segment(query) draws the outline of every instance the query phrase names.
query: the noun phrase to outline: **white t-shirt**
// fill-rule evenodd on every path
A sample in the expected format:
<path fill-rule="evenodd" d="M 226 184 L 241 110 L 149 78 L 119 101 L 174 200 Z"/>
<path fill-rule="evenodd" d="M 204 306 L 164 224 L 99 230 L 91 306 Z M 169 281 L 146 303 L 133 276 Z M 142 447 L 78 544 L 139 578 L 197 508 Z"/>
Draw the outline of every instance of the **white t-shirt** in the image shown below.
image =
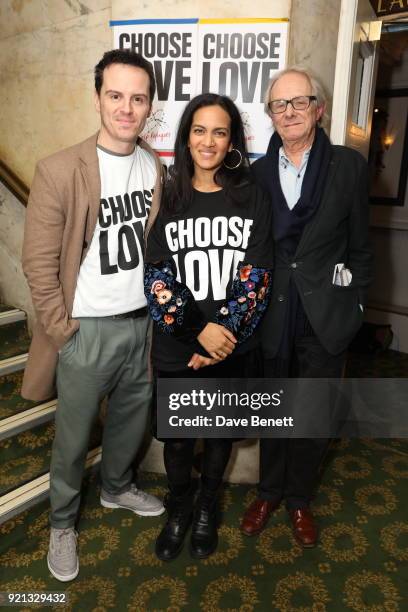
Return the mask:
<path fill-rule="evenodd" d="M 101 197 L 99 215 L 89 250 L 80 268 L 73 305 L 72 317 L 100 317 L 124 313 L 140 308 L 146 305 L 143 289 L 143 233 L 152 198 L 156 176 L 155 160 L 151 154 L 138 146 L 131 155 L 118 155 L 97 146 L 101 181 Z"/>

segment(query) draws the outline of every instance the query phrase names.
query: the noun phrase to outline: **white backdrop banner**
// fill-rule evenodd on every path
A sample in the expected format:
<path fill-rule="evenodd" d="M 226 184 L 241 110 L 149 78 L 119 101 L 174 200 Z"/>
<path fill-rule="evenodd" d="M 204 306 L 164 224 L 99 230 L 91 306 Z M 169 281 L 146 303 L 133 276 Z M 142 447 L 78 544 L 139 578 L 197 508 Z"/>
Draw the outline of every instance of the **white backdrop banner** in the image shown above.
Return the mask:
<path fill-rule="evenodd" d="M 189 99 L 202 92 L 213 92 L 228 96 L 237 104 L 243 118 L 250 157 L 256 158 L 264 154 L 272 132 L 270 120 L 264 113 L 263 100 L 267 84 L 274 73 L 286 67 L 288 19 L 254 19 L 228 20 L 202 19 L 156 19 L 112 21 L 115 48 L 131 49 L 141 54 L 152 63 L 156 78 L 157 88 L 152 113 L 141 136 L 158 151 L 164 161 L 171 162 L 175 136 L 182 111 Z"/>

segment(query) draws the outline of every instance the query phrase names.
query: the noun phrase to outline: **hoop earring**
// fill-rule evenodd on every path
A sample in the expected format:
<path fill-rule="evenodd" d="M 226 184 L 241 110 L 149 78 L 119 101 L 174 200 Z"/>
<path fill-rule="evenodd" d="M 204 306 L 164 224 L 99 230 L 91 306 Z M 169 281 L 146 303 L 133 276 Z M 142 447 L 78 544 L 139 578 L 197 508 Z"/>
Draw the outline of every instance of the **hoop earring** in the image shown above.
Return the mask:
<path fill-rule="evenodd" d="M 238 162 L 235 166 L 230 166 L 225 163 L 225 159 L 223 162 L 223 165 L 228 169 L 233 170 L 238 168 L 241 164 L 243 160 L 243 158 L 242 154 L 239 149 L 234 148 L 228 153 L 236 152 L 238 153 L 240 158 Z"/>

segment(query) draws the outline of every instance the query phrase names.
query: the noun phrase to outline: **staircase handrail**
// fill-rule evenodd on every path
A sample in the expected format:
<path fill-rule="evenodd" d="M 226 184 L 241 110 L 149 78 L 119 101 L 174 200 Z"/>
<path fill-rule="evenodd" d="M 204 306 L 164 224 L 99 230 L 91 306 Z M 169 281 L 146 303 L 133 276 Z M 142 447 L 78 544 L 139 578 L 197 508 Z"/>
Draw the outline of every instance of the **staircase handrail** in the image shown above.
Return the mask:
<path fill-rule="evenodd" d="M 3 160 L 0 160 L 0 180 L 14 195 L 26 208 L 29 194 L 29 187 L 24 183 L 22 179 L 15 174 Z"/>

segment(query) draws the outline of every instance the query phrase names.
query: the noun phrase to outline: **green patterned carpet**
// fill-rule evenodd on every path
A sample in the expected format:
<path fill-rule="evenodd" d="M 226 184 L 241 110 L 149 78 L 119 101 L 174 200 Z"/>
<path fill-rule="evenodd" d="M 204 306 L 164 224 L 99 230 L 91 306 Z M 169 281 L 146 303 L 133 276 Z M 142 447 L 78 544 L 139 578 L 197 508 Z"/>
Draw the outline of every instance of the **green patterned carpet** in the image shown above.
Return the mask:
<path fill-rule="evenodd" d="M 142 518 L 125 511 L 104 509 L 98 503 L 98 483 L 92 479 L 86 490 L 86 498 L 79 525 L 81 570 L 78 578 L 72 583 L 59 583 L 49 575 L 46 565 L 48 538 L 48 503 L 45 502 L 1 526 L 0 566 L 2 573 L 0 590 L 66 590 L 70 595 L 70 606 L 55 609 L 102 612 L 106 610 L 215 612 L 219 610 L 302 612 L 313 612 L 354 610 L 360 612 L 387 612 L 407 609 L 408 527 L 406 520 L 408 464 L 408 445 L 406 441 L 345 440 L 335 444 L 329 456 L 323 480 L 313 508 L 322 528 L 318 548 L 305 550 L 299 547 L 293 539 L 285 511 L 282 507 L 276 512 L 267 529 L 257 538 L 246 538 L 237 527 L 245 507 L 255 496 L 255 488 L 238 484 L 226 486 L 222 500 L 223 524 L 220 530 L 220 543 L 216 554 L 203 561 L 190 559 L 187 547 L 178 559 L 166 565 L 154 556 L 153 543 L 165 517 Z M 144 474 L 142 484 L 148 491 L 161 496 L 165 491 L 165 478 L 154 474 Z"/>
<path fill-rule="evenodd" d="M 28 351 L 29 344 L 30 340 L 27 332 L 26 321 L 19 321 L 6 325 L 0 326 L 0 359 L 6 359 Z"/>
<path fill-rule="evenodd" d="M 220 611 L 339 612 L 350 610 L 361 612 L 405 612 L 408 608 L 408 486 L 408 440 L 343 440 L 334 443 L 326 461 L 322 482 L 313 508 L 320 525 L 320 542 L 315 549 L 303 550 L 293 539 L 286 512 L 282 507 L 275 513 L 266 530 L 258 538 L 246 538 L 238 528 L 244 509 L 254 498 L 256 491 L 253 486 L 227 485 L 222 496 L 223 517 L 218 551 L 206 560 L 198 561 L 190 558 L 187 545 L 178 559 L 166 565 L 154 556 L 154 541 L 166 517 L 142 518 L 126 511 L 105 509 L 100 506 L 98 479 L 93 475 L 84 485 L 83 505 L 79 523 L 80 575 L 72 583 L 59 583 L 48 573 L 47 564 L 49 501 L 43 502 L 0 526 L 0 591 L 66 591 L 71 599 L 69 605 L 54 608 L 79 612 L 127 611 L 142 612 L 216 612 Z M 30 478 L 48 470 L 54 424 L 48 423 L 0 443 L 1 464 L 0 492 L 8 490 Z M 408 375 L 408 355 L 386 350 L 377 356 L 351 355 L 346 374 L 351 377 L 403 377 Z M 19 396 L 22 372 L 3 376 L 0 382 L 0 419 L 34 406 Z M 7 357 L 26 351 L 28 340 L 24 322 L 0 328 L 0 354 Z M 141 486 L 162 498 L 166 489 L 165 477 L 155 474 L 142 474 Z M 21 606 L 15 609 L 26 612 L 36 607 Z M 99 439 L 99 426 L 91 445 Z"/>
<path fill-rule="evenodd" d="M 11 308 L 10 306 L 0 303 L 0 313 L 9 311 Z"/>
<path fill-rule="evenodd" d="M 21 397 L 20 393 L 23 376 L 23 371 L 12 373 L 1 377 L 0 381 L 0 419 L 6 418 L 10 416 L 31 408 L 36 405 L 36 402 L 25 400 Z"/>
<path fill-rule="evenodd" d="M 0 442 L 1 469 L 0 474 L 0 496 L 20 485 L 49 471 L 51 451 L 55 428 L 54 421 L 36 427 Z M 98 422 L 93 429 L 89 445 L 90 449 L 98 446 L 102 438 L 102 427 Z"/>

